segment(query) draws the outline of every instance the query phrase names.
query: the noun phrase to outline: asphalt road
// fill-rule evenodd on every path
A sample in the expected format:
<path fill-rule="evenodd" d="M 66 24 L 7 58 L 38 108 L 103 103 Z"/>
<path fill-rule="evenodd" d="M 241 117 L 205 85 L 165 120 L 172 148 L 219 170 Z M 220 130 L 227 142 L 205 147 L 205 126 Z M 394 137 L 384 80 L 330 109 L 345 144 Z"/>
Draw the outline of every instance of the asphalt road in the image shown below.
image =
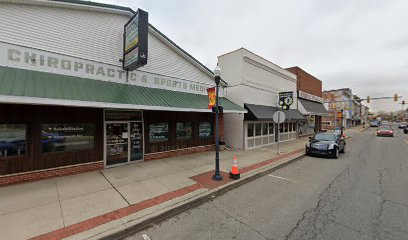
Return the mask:
<path fill-rule="evenodd" d="M 355 133 L 348 142 L 346 153 L 341 155 L 339 159 L 332 159 L 305 157 L 287 166 L 242 186 L 199 206 L 126 238 L 130 240 L 143 239 L 142 234 L 146 234 L 151 240 L 198 239 L 255 239 L 297 239 L 301 240 L 314 239 L 350 239 L 408 239 L 408 141 L 408 136 L 398 129 L 395 138 L 384 138 L 376 137 L 372 128 L 360 133 Z"/>

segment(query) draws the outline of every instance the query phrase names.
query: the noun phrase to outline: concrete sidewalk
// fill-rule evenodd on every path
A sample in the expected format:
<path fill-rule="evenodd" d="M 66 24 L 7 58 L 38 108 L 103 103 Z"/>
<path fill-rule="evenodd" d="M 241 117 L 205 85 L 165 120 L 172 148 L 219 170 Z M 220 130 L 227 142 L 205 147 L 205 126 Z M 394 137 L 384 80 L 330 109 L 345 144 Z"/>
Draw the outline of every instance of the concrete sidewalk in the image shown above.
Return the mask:
<path fill-rule="evenodd" d="M 83 239 L 119 226 L 124 227 L 126 223 L 145 217 L 155 211 L 211 190 L 229 182 L 226 173 L 230 170 L 234 155 L 238 157 L 238 163 L 243 177 L 271 164 L 276 156 L 276 144 L 271 146 L 259 148 L 252 150 L 222 151 L 220 155 L 220 167 L 225 177 L 224 181 L 215 184 L 211 179 L 214 168 L 214 152 L 208 152 L 139 163 L 76 175 L 9 186 L 0 188 L 0 230 L 2 239 L 26 239 L 41 236 L 37 239 L 59 239 L 72 236 L 72 239 Z M 281 143 L 281 157 L 286 157 L 285 153 L 292 152 L 303 148 L 307 138 Z M 79 233 L 83 235 L 73 235 Z"/>
<path fill-rule="evenodd" d="M 231 187 L 248 181 L 253 177 L 282 164 L 304 155 L 304 146 L 308 138 L 302 138 L 280 144 L 280 155 L 276 155 L 276 144 L 251 150 L 228 150 L 220 152 L 220 165 L 224 180 L 220 182 L 211 181 L 214 169 L 214 152 L 207 152 L 132 164 L 93 172 L 9 186 L 0 188 L 0 230 L 2 239 L 60 239 L 64 238 L 75 239 L 97 239 L 117 233 L 122 234 L 129 230 L 137 228 L 150 219 L 158 218 L 162 214 L 174 209 L 178 212 L 180 207 L 193 203 L 197 199 L 210 196 L 218 191 L 226 191 Z M 231 167 L 234 156 L 237 156 L 241 174 L 241 180 L 231 182 L 227 175 Z M 366 128 L 353 128 L 345 131 L 349 137 Z"/>

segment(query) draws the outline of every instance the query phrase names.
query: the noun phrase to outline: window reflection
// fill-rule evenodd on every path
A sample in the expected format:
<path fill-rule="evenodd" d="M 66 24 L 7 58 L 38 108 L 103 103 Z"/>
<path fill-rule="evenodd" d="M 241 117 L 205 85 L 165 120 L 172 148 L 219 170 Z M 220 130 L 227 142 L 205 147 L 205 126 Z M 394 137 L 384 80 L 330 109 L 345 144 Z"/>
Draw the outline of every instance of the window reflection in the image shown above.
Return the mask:
<path fill-rule="evenodd" d="M 22 124 L 0 124 L 0 158 L 4 158 L 4 157 L 24 155 L 25 154 L 26 140 L 26 125 Z"/>
<path fill-rule="evenodd" d="M 177 122 L 176 129 L 176 140 L 190 140 L 192 137 L 192 123 L 190 122 Z"/>

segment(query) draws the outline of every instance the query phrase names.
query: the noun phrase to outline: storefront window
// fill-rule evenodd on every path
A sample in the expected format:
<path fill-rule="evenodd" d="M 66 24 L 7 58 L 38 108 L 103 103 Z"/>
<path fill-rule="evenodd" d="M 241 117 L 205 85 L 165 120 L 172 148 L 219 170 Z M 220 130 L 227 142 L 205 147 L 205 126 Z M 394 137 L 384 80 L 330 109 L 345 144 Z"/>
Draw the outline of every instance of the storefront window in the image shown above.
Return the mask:
<path fill-rule="evenodd" d="M 261 136 L 261 123 L 256 123 L 255 126 L 255 136 Z"/>
<path fill-rule="evenodd" d="M 248 123 L 247 136 L 249 137 L 253 137 L 254 135 L 254 124 L 252 123 Z"/>
<path fill-rule="evenodd" d="M 293 123 L 291 121 L 289 124 L 289 132 L 292 132 L 292 127 Z"/>
<path fill-rule="evenodd" d="M 262 126 L 262 135 L 268 135 L 268 124 L 267 123 L 263 123 Z"/>
<path fill-rule="evenodd" d="M 288 123 L 284 123 L 284 132 L 288 132 Z"/>
<path fill-rule="evenodd" d="M 297 123 L 295 121 L 293 124 L 293 131 L 296 131 L 297 127 Z"/>
<path fill-rule="evenodd" d="M 95 125 L 90 123 L 65 123 L 61 124 L 41 124 L 42 134 L 42 152 L 74 151 L 79 150 L 94 149 L 94 139 Z"/>
<path fill-rule="evenodd" d="M 274 124 L 273 123 L 269 123 L 269 134 L 273 134 L 274 132 Z"/>
<path fill-rule="evenodd" d="M 176 129 L 176 140 L 190 140 L 192 137 L 192 123 L 190 122 L 177 122 Z"/>
<path fill-rule="evenodd" d="M 282 133 L 283 133 L 284 125 L 285 124 L 279 124 L 279 132 Z"/>
<path fill-rule="evenodd" d="M 152 143 L 159 142 L 168 141 L 169 135 L 169 124 L 167 123 L 154 123 L 149 125 L 149 142 Z"/>
<path fill-rule="evenodd" d="M 212 133 L 213 131 L 211 122 L 200 122 L 199 125 L 199 138 L 207 138 L 212 136 Z"/>
<path fill-rule="evenodd" d="M 25 153 L 26 137 L 26 126 L 23 124 L 0 124 L 0 158 L 12 156 L 17 156 L 26 154 Z"/>

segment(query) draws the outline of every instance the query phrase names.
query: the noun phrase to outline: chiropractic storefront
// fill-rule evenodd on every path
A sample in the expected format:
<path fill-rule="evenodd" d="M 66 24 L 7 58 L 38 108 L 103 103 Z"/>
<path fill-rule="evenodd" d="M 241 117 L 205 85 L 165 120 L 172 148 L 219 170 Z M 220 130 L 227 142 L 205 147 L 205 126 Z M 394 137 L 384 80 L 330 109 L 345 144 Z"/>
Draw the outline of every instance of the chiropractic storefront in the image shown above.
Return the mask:
<path fill-rule="evenodd" d="M 113 166 L 214 149 L 214 116 L 208 108 L 207 88 L 214 87 L 213 73 L 150 24 L 148 32 L 148 63 L 135 71 L 127 72 L 122 69 L 123 26 L 135 13 L 132 9 L 110 5 L 68 1 L 53 2 L 31 1 L 18 1 L 11 3 L 1 3 L 0 28 L 4 30 L 0 34 L 0 185 L 32 179 L 70 174 Z M 242 113 L 246 110 L 221 97 L 220 102 L 224 108 L 224 115 Z M 220 89 L 222 97 L 226 85 L 225 81 Z M 17 19 L 33 19 L 23 23 Z"/>

